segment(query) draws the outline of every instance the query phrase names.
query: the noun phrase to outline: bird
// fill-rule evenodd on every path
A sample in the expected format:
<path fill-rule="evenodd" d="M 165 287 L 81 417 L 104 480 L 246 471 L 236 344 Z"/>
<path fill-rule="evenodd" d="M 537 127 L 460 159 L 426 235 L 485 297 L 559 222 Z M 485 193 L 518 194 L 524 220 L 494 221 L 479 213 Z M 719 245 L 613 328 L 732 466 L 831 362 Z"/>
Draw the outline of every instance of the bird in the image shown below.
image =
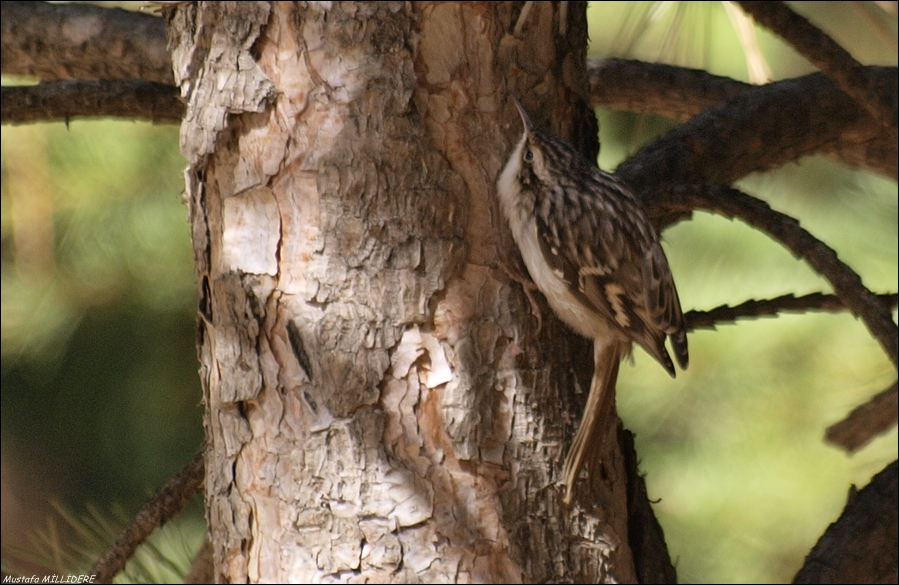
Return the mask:
<path fill-rule="evenodd" d="M 522 134 L 498 177 L 496 186 L 500 205 L 531 278 L 555 314 L 576 333 L 593 340 L 594 370 L 585 410 L 563 466 L 564 503 L 571 504 L 572 491 L 588 453 L 604 435 L 611 416 L 620 361 L 631 353 L 633 341 L 640 345 L 674 377 L 677 373 L 664 343 L 668 339 L 681 370 L 689 366 L 686 326 L 674 280 L 659 238 L 637 196 L 619 177 L 601 170 L 560 137 L 537 128 L 518 99 L 511 95 L 523 125 Z"/>

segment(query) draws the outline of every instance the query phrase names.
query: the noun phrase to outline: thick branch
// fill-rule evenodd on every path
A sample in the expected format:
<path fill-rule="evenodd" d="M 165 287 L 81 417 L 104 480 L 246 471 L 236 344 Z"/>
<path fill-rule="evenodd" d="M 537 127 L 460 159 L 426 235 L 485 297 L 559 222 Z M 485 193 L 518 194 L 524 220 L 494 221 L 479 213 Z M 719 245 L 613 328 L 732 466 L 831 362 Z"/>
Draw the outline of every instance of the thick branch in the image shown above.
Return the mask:
<path fill-rule="evenodd" d="M 588 62 L 588 73 L 591 95 L 591 104 L 596 107 L 662 116 L 677 120 L 685 121 L 714 105 L 742 94 L 758 92 L 756 99 L 769 99 L 788 100 L 793 98 L 787 95 L 781 96 L 768 90 L 727 78 L 713 75 L 703 71 L 667 65 L 620 59 L 604 59 Z M 846 125 L 831 141 L 821 146 L 820 152 L 851 166 L 871 169 L 893 177 L 897 176 L 896 140 L 882 132 L 872 135 L 869 121 L 863 116 L 858 123 Z M 768 125 L 758 125 L 754 136 L 745 136 L 752 142 L 787 139 L 794 139 L 785 133 L 763 136 L 760 131 L 768 131 Z M 828 101 L 833 97 L 822 94 L 821 99 Z M 838 92 L 838 88 L 832 87 L 831 92 Z"/>
<path fill-rule="evenodd" d="M 850 97 L 835 88 L 832 81 L 821 73 L 769 84 L 735 96 L 709 108 L 642 149 L 618 167 L 616 172 L 638 192 L 647 197 L 671 184 L 710 183 L 728 184 L 752 172 L 779 166 L 811 153 L 831 150 L 851 133 L 859 143 L 883 135 L 883 130 L 860 109 Z M 866 74 L 886 92 L 895 92 L 896 67 L 867 67 Z M 896 176 L 897 166 L 894 142 L 892 156 L 878 162 L 881 172 Z"/>
<path fill-rule="evenodd" d="M 655 195 L 658 203 L 673 211 L 683 210 L 706 209 L 730 218 L 738 218 L 770 235 L 794 254 L 797 258 L 805 260 L 810 266 L 830 282 L 835 292 L 857 317 L 861 318 L 871 333 L 879 342 L 894 365 L 899 367 L 899 332 L 892 318 L 890 308 L 862 284 L 860 277 L 848 266 L 838 258 L 835 251 L 803 229 L 795 219 L 772 209 L 767 203 L 735 189 L 719 185 L 680 185 L 659 190 Z"/>
<path fill-rule="evenodd" d="M 205 475 L 204 457 L 205 451 L 204 447 L 144 505 L 131 523 L 122 532 L 117 540 L 94 565 L 88 573 L 95 576 L 94 583 L 111 583 L 114 576 L 123 570 L 127 562 L 138 548 L 150 535 L 154 530 L 167 522 L 182 510 L 189 500 L 201 489 Z"/>
<path fill-rule="evenodd" d="M 750 173 L 779 166 L 815 152 L 844 151 L 849 143 L 861 144 L 876 138 L 886 140 L 884 130 L 849 97 L 835 87 L 832 81 L 821 73 L 758 87 L 720 102 L 646 146 L 618 167 L 617 173 L 640 193 L 651 193 L 670 183 L 709 183 L 728 184 Z M 866 67 L 864 73 L 889 99 L 897 99 L 896 68 Z M 883 158 L 867 160 L 869 167 L 895 178 L 898 174 L 895 139 L 891 144 L 884 141 Z"/>
<path fill-rule="evenodd" d="M 854 167 L 860 167 L 874 171 L 895 179 L 899 176 L 899 167 L 897 167 L 897 142 L 895 136 L 891 138 L 882 133 L 870 139 L 858 140 L 854 137 L 852 131 L 843 133 L 838 139 L 824 146 L 821 152 Z"/>
<path fill-rule="evenodd" d="M 832 79 L 841 90 L 851 97 L 867 112 L 885 128 L 891 130 L 894 136 L 898 118 L 895 86 L 899 85 L 899 80 L 894 76 L 892 98 L 886 94 L 864 73 L 865 68 L 844 49 L 827 35 L 804 18 L 794 12 L 783 2 L 739 1 L 740 6 L 758 22 L 783 38 Z"/>
<path fill-rule="evenodd" d="M 840 312 L 849 308 L 839 296 L 819 293 L 814 293 L 798 297 L 791 294 L 765 300 L 750 300 L 735 306 L 723 305 L 707 311 L 690 311 L 684 316 L 689 330 L 706 329 L 715 329 L 718 325 L 734 323 L 737 319 L 775 317 L 782 313 L 801 313 L 813 311 Z M 892 308 L 896 307 L 899 300 L 899 294 L 893 293 L 875 295 L 879 300 Z"/>
<path fill-rule="evenodd" d="M 599 107 L 617 110 L 657 115 L 677 120 L 687 120 L 709 107 L 728 98 L 752 90 L 754 86 L 725 77 L 713 75 L 705 71 L 661 64 L 619 59 L 588 60 L 587 67 L 591 104 L 594 108 Z"/>
<path fill-rule="evenodd" d="M 9 1 L 0 3 L 0 25 L 2 29 L 0 36 L 0 63 L 3 73 L 30 76 L 45 80 L 64 79 L 139 79 L 171 84 L 173 80 L 171 61 L 167 48 L 163 20 L 159 17 L 117 9 L 108 9 L 81 3 L 65 4 L 51 4 L 43 2 L 17 2 Z"/>
<path fill-rule="evenodd" d="M 34 86 L 7 86 L 0 88 L 0 122 L 15 124 L 37 122 L 67 121 L 80 117 L 117 117 L 133 119 L 147 119 L 157 122 L 180 123 L 184 112 L 184 105 L 175 86 L 158 83 L 139 81 L 62 81 L 42 82 Z"/>
<path fill-rule="evenodd" d="M 896 583 L 899 576 L 899 551 L 896 546 L 897 530 L 899 526 L 899 516 L 897 502 L 899 491 L 899 467 L 893 462 L 873 478 L 866 487 L 856 494 L 850 494 L 850 499 L 839 520 L 830 526 L 807 557 L 805 564 L 795 577 L 793 583 L 835 584 L 840 583 Z"/>

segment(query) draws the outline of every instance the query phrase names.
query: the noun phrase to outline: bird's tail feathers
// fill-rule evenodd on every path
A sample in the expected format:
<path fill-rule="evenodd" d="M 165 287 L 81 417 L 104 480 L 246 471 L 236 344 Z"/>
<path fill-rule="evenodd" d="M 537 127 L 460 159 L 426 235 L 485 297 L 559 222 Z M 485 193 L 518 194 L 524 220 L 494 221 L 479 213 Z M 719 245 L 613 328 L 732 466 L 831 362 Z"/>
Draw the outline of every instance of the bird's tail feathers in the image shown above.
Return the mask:
<path fill-rule="evenodd" d="M 599 442 L 605 435 L 610 422 L 620 361 L 628 352 L 628 346 L 617 340 L 607 341 L 594 340 L 594 370 L 587 402 L 581 422 L 565 460 L 563 474 L 566 490 L 564 501 L 566 505 L 571 503 L 573 486 L 584 464 L 585 457 L 590 450 L 600 448 Z"/>

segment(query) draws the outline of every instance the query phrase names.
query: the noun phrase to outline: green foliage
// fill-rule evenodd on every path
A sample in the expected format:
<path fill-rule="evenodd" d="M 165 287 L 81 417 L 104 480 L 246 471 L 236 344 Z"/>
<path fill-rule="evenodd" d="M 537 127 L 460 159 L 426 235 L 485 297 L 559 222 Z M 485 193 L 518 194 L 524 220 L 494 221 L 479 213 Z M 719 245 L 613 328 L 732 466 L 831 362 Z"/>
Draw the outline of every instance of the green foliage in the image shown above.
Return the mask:
<path fill-rule="evenodd" d="M 87 574 L 94 562 L 118 536 L 123 527 L 133 520 L 130 513 L 118 505 L 110 505 L 110 512 L 98 509 L 95 505 L 87 504 L 85 512 L 76 513 L 57 503 L 52 503 L 56 518 L 48 518 L 44 527 L 30 529 L 25 536 L 25 543 L 4 549 L 3 574 L 29 577 L 39 572 L 61 576 Z M 205 536 L 205 524 L 199 511 L 199 498 L 195 506 L 188 506 L 189 513 L 182 514 L 153 533 L 115 579 L 115 583 L 172 583 L 182 581 Z"/>

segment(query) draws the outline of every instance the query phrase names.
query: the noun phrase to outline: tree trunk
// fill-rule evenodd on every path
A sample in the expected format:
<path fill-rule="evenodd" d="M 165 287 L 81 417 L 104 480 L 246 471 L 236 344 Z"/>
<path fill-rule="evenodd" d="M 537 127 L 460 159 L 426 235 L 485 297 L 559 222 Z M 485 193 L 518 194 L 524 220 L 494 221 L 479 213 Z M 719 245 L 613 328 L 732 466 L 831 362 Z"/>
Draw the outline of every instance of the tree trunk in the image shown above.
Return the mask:
<path fill-rule="evenodd" d="M 522 3 L 199 3 L 177 3 L 165 9 L 176 77 L 188 107 L 181 134 L 199 290 L 198 347 L 206 408 L 206 503 L 217 581 L 315 582 L 327 579 L 392 582 L 619 581 L 672 579 L 671 567 L 636 474 L 631 445 L 624 452 L 612 432 L 577 488 L 575 505 L 562 506 L 561 465 L 579 420 L 592 368 L 590 345 L 556 321 L 542 298 L 535 298 L 543 326 L 522 286 L 524 270 L 497 204 L 494 181 L 522 128 L 507 93 L 518 95 L 540 125 L 568 137 L 588 155 L 596 153 L 596 123 L 587 104 L 585 7 L 583 3 L 535 3 L 523 14 Z M 630 518 L 645 518 L 650 530 L 629 526 Z M 660 567 L 648 577 L 646 560 Z"/>

